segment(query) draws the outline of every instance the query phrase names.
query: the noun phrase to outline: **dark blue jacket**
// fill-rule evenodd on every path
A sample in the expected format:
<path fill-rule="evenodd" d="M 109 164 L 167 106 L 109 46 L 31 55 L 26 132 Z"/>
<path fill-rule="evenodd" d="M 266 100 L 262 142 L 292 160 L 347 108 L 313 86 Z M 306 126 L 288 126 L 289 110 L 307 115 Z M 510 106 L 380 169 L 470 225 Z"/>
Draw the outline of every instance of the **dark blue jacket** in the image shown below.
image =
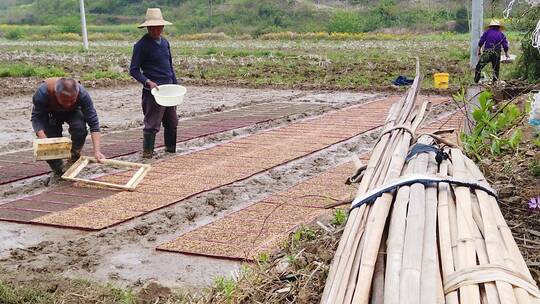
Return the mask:
<path fill-rule="evenodd" d="M 42 83 L 36 92 L 33 97 L 33 105 L 31 117 L 31 120 L 34 131 L 45 130 L 45 126 L 49 124 L 49 111 L 48 106 L 49 102 L 47 88 L 47 83 Z M 82 85 L 78 84 L 79 88 L 79 94 L 76 103 L 76 108 L 80 108 L 83 113 L 86 122 L 90 128 L 91 132 L 99 132 L 100 130 L 98 116 L 90 96 Z M 52 112 L 51 114 L 55 114 L 57 112 Z"/>
<path fill-rule="evenodd" d="M 148 35 L 150 34 L 146 34 L 134 45 L 130 69 L 130 75 L 145 86 L 148 79 L 160 85 L 165 84 L 177 84 L 178 82 L 173 68 L 172 59 L 169 42 L 165 38 L 161 37 L 161 43 L 159 44 Z"/>

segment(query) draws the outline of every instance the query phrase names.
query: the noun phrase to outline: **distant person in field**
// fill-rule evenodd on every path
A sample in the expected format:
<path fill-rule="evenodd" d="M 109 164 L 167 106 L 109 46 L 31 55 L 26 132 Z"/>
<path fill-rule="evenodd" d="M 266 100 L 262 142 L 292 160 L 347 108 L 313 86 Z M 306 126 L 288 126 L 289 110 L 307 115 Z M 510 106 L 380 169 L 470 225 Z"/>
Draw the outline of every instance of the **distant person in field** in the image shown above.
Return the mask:
<path fill-rule="evenodd" d="M 67 123 L 69 127 L 68 131 L 71 136 L 72 143 L 71 160 L 73 162 L 79 158 L 87 136 L 87 123 L 90 128 L 95 158 L 99 161 L 105 159 L 104 155 L 100 152 L 100 142 L 101 140 L 98 116 L 90 96 L 83 86 L 75 80 L 71 78 L 50 78 L 44 80 L 36 92 L 33 97 L 33 105 L 31 117 L 32 126 L 38 138 L 47 138 L 62 137 L 63 124 Z M 64 165 L 62 160 L 49 160 L 48 163 L 55 174 L 62 175 L 64 170 Z"/>
<path fill-rule="evenodd" d="M 488 26 L 487 30 L 482 35 L 478 45 L 479 46 L 478 53 L 480 57 L 479 61 L 475 69 L 475 76 L 474 80 L 477 84 L 480 79 L 482 69 L 489 63 L 491 63 L 494 70 L 493 81 L 497 81 L 499 79 L 499 75 L 501 56 L 501 49 L 504 50 L 506 58 L 509 58 L 508 52 L 509 48 L 509 44 L 503 32 L 504 28 L 498 20 L 492 20 Z"/>
<path fill-rule="evenodd" d="M 145 22 L 139 25 L 139 28 L 146 27 L 148 33 L 143 36 L 134 46 L 130 68 L 130 75 L 138 81 L 143 84 L 142 99 L 142 108 L 144 116 L 143 143 L 143 158 L 151 158 L 153 155 L 156 135 L 159 131 L 162 123 L 164 128 L 164 141 L 166 148 L 166 152 L 175 153 L 176 151 L 177 128 L 178 122 L 176 107 L 164 107 L 156 103 L 155 99 L 151 92 L 152 89 L 164 84 L 179 84 L 173 67 L 169 41 L 162 37 L 163 30 L 165 25 L 171 25 L 172 23 L 165 21 L 159 8 L 149 8 L 146 13 L 146 18 Z"/>

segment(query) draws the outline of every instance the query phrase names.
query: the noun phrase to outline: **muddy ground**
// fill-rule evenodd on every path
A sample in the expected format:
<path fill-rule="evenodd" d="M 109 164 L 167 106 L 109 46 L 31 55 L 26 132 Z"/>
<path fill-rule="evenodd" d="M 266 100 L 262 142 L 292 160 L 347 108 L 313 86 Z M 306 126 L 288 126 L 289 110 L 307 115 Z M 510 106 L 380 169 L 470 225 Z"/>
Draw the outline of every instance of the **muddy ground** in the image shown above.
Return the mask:
<path fill-rule="evenodd" d="M 0 222 L 0 267 L 10 271 L 9 280 L 24 281 L 32 278 L 58 276 L 73 278 L 84 278 L 122 286 L 137 287 L 153 279 L 166 286 L 200 291 L 200 286 L 209 286 L 217 276 L 230 276 L 241 268 L 238 262 L 155 251 L 157 246 L 218 217 L 246 206 L 341 163 L 349 161 L 351 153 L 367 150 L 378 133 L 374 131 L 305 158 L 257 175 L 247 180 L 200 195 L 178 204 L 133 220 L 114 228 L 92 233 L 63 229 Z M 179 110 L 181 116 L 186 117 L 234 108 L 256 103 L 277 101 L 284 102 L 312 102 L 329 104 L 328 110 L 373 99 L 375 94 L 317 91 L 231 89 L 205 87 L 188 87 L 188 100 Z M 91 90 L 105 131 L 109 132 L 139 127 L 141 118 L 139 101 L 140 87 L 132 86 L 124 90 L 114 89 Z M 27 147 L 33 138 L 28 120 L 31 95 L 1 100 L 8 108 L 2 115 L 0 146 L 5 151 Z M 185 152 L 208 147 L 231 139 L 289 123 L 285 120 L 254 127 L 248 127 L 207 138 L 199 139 L 179 144 L 179 151 Z M 54 182 L 46 186 L 42 181 L 32 182 L 26 181 L 10 186 L 9 199 L 25 194 L 34 193 L 59 186 L 62 182 Z M 138 156 L 128 156 L 127 159 L 136 160 Z M 18 142 L 18 145 L 10 145 L 12 141 Z M 306 113 L 307 116 L 321 113 Z"/>

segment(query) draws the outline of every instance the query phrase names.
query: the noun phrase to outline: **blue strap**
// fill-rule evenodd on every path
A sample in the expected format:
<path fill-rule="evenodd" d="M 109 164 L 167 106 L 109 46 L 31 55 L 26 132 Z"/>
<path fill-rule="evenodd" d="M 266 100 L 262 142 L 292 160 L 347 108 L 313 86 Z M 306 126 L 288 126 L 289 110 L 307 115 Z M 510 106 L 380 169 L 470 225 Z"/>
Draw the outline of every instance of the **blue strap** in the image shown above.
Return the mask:
<path fill-rule="evenodd" d="M 418 143 L 412 147 L 412 148 L 405 160 L 407 162 L 411 160 L 414 156 L 420 153 L 425 153 L 432 152 L 436 154 L 435 158 L 438 164 L 439 164 L 444 160 L 448 159 L 449 155 L 443 150 L 438 148 L 434 146 Z"/>
<path fill-rule="evenodd" d="M 442 183 L 446 183 L 459 186 L 467 187 L 474 190 L 481 190 L 494 197 L 498 202 L 498 198 L 494 190 L 483 186 L 473 182 L 460 180 L 448 177 L 421 177 L 415 178 L 419 175 L 412 175 L 408 178 L 403 178 L 392 183 L 372 190 L 361 197 L 356 199 L 353 202 L 350 211 L 365 204 L 371 204 L 384 193 L 393 192 L 398 188 L 404 186 L 409 186 L 418 183 L 422 184 L 425 186 Z"/>

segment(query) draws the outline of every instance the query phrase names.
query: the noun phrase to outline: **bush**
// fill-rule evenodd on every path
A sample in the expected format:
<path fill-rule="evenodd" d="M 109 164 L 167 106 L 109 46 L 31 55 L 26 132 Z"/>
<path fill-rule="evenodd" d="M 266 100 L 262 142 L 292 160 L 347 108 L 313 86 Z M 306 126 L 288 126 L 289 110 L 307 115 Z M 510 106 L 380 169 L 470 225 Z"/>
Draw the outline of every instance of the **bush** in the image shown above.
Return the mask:
<path fill-rule="evenodd" d="M 24 34 L 22 30 L 17 28 L 15 28 L 6 31 L 4 36 L 6 39 L 13 40 L 17 40 L 23 38 Z"/>
<path fill-rule="evenodd" d="M 59 31 L 62 33 L 81 33 L 82 29 L 81 28 L 81 23 L 79 18 L 75 16 L 68 16 L 70 17 L 65 17 L 59 18 L 59 20 L 55 23 L 59 25 Z"/>
<path fill-rule="evenodd" d="M 461 33 L 465 33 L 469 32 L 469 21 L 467 8 L 464 6 L 462 6 L 457 10 L 456 15 L 456 26 L 455 31 Z"/>
<path fill-rule="evenodd" d="M 540 51 L 532 47 L 532 33 L 535 28 L 538 21 L 537 15 L 538 17 L 540 14 L 540 7 L 535 7 L 530 10 L 528 14 L 513 23 L 511 27 L 518 27 L 527 29 L 527 33 L 523 38 L 521 43 L 522 55 L 519 59 L 515 72 L 516 76 L 527 80 L 533 83 L 540 81 Z"/>
<path fill-rule="evenodd" d="M 517 76 L 527 80 L 532 83 L 540 81 L 540 52 L 532 46 L 532 33 L 529 33 L 522 41 L 521 47 L 522 49 L 522 55 L 519 59 L 516 70 Z"/>
<path fill-rule="evenodd" d="M 362 30 L 360 26 L 361 22 L 357 13 L 353 11 L 336 10 L 332 16 L 327 27 L 328 32 L 347 33 L 352 33 L 359 32 Z"/>

